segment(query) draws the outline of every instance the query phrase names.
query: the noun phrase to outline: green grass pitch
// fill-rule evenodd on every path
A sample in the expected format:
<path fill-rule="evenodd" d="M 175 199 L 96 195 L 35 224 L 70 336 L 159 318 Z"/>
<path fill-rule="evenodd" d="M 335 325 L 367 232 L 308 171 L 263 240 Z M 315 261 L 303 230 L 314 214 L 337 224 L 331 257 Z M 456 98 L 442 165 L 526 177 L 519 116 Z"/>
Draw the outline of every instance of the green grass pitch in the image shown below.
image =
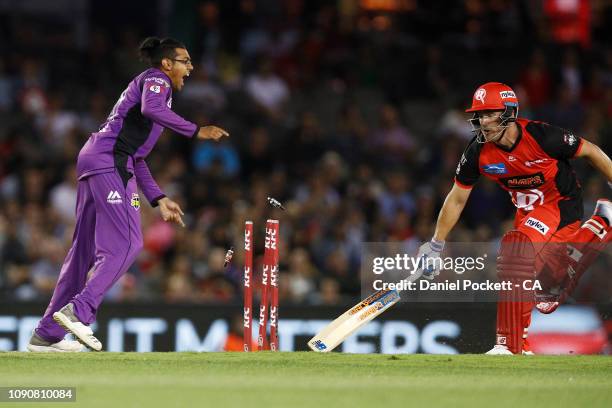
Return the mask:
<path fill-rule="evenodd" d="M 0 408 L 12 406 L 21 407 L 194 407 L 242 408 L 261 407 L 437 407 L 556 407 L 610 407 L 612 403 L 612 356 L 495 356 L 471 355 L 449 356 L 417 355 L 365 355 L 300 353 L 105 353 L 47 354 L 10 352 L 0 354 L 0 386 L 76 386 L 77 401 L 70 403 L 0 403 Z"/>

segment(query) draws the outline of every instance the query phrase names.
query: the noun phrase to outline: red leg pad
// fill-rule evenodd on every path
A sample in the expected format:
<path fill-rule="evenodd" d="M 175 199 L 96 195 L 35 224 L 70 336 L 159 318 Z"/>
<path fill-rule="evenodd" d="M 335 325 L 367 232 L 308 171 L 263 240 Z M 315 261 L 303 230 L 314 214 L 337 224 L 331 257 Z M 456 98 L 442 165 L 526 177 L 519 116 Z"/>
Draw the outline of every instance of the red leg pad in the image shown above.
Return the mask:
<path fill-rule="evenodd" d="M 533 306 L 534 295 L 533 290 L 526 290 L 523 285 L 524 280 L 535 280 L 535 251 L 532 243 L 528 236 L 514 229 L 503 236 L 497 262 L 497 270 L 500 281 L 511 282 L 511 289 L 500 291 L 497 309 L 497 324 L 496 343 L 506 346 L 514 354 L 522 353 L 524 328 L 529 324 L 531 310 Z"/>

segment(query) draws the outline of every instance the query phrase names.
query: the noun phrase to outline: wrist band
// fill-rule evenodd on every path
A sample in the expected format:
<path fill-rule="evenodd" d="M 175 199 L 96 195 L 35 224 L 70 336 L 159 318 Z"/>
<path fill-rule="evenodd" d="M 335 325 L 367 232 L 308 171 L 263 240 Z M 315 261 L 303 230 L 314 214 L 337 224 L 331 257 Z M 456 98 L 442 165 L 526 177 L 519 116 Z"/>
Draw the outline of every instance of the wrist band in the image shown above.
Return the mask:
<path fill-rule="evenodd" d="M 432 238 L 430 242 L 430 245 L 433 250 L 437 252 L 441 252 L 442 251 L 444 247 L 445 241 L 441 240 L 439 241 Z"/>

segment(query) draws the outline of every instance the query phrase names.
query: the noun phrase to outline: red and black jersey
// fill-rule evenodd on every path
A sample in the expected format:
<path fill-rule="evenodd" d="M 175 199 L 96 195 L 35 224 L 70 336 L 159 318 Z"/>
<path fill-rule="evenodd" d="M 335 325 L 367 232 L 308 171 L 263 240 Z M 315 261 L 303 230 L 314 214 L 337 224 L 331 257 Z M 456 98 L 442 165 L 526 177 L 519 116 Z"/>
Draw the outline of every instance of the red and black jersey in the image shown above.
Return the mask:
<path fill-rule="evenodd" d="M 580 185 L 569 161 L 578 154 L 583 144 L 583 139 L 575 136 L 569 131 L 545 123 L 523 119 L 516 120 L 519 132 L 518 138 L 512 147 L 508 148 L 492 143 L 478 143 L 474 137 L 462 155 L 456 171 L 455 183 L 462 188 L 471 189 L 481 175 L 493 180 L 510 193 L 513 202 L 520 212 L 528 212 L 541 205 L 558 205 L 561 216 L 559 228 L 582 218 L 583 211 Z"/>

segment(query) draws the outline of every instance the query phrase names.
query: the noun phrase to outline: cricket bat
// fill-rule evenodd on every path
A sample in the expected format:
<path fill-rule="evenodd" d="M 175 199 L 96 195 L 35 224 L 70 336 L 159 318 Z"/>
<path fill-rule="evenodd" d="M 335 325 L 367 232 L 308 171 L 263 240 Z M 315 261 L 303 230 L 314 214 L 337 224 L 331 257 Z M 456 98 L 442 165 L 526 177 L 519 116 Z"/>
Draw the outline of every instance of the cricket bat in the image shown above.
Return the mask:
<path fill-rule="evenodd" d="M 311 339 L 307 342 L 310 349 L 316 352 L 330 352 L 357 330 L 400 301 L 400 296 L 398 290 L 385 289 L 375 293 L 363 300 L 330 323 Z M 420 267 L 416 272 L 404 279 L 404 281 L 413 282 L 419 279 L 423 275 L 423 271 Z"/>
<path fill-rule="evenodd" d="M 308 342 L 308 346 L 315 352 L 329 352 L 343 342 L 346 338 L 392 306 L 401 299 L 397 290 L 381 290 L 371 295 L 357 304 L 328 325 Z"/>

